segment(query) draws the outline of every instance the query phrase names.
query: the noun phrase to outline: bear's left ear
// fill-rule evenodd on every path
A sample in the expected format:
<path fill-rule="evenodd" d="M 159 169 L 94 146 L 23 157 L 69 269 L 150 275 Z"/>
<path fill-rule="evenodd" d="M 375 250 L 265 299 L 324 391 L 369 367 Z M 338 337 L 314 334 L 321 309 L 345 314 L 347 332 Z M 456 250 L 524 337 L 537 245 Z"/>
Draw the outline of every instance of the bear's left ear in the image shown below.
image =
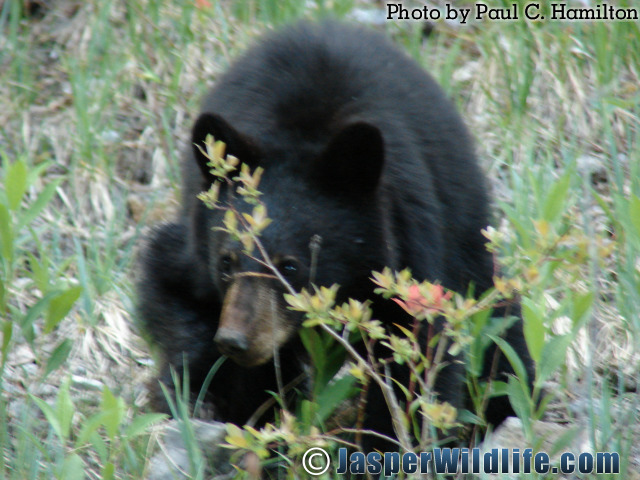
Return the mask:
<path fill-rule="evenodd" d="M 226 145 L 226 154 L 235 156 L 239 159 L 241 163 L 245 163 L 252 167 L 255 167 L 260 155 L 259 150 L 254 141 L 245 135 L 241 134 L 219 115 L 208 113 L 204 113 L 199 116 L 194 125 L 192 132 L 192 140 L 194 156 L 205 178 L 212 180 L 207 163 L 209 162 L 208 158 L 201 152 L 200 148 L 206 149 L 205 142 L 207 135 L 212 135 L 216 141 L 223 141 Z"/>
<path fill-rule="evenodd" d="M 355 196 L 371 193 L 375 190 L 379 182 L 384 162 L 384 144 L 381 132 L 378 128 L 365 122 L 358 122 L 349 125 L 342 129 L 331 139 L 326 149 L 315 162 L 312 171 L 313 181 L 321 184 L 324 189 L 337 194 Z"/>

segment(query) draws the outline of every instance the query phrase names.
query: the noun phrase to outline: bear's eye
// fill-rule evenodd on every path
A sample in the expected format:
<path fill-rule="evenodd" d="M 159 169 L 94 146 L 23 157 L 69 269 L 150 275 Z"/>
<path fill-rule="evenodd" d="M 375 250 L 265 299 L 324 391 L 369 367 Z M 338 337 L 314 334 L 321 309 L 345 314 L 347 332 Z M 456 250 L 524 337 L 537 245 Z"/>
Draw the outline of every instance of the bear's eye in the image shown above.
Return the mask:
<path fill-rule="evenodd" d="M 296 275 L 299 269 L 299 266 L 297 260 L 290 258 L 286 258 L 278 263 L 278 268 L 282 275 L 286 277 L 290 278 Z"/>
<path fill-rule="evenodd" d="M 230 254 L 225 254 L 220 257 L 219 262 L 219 271 L 225 281 L 229 277 L 232 271 L 234 261 L 233 260 L 233 256 Z"/>

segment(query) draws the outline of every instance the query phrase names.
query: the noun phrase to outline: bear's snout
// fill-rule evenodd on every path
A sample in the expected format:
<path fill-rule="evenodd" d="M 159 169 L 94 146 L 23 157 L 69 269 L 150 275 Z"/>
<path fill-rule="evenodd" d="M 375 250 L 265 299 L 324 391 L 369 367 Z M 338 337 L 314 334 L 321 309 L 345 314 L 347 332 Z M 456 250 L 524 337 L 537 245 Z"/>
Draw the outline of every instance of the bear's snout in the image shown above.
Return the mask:
<path fill-rule="evenodd" d="M 221 353 L 227 356 L 236 363 L 245 367 L 252 367 L 264 364 L 272 359 L 275 353 L 293 337 L 297 330 L 296 325 L 290 321 L 291 312 L 287 310 L 282 300 L 283 289 L 276 276 L 254 272 L 243 272 L 235 275 L 226 293 L 214 342 Z"/>
<path fill-rule="evenodd" d="M 214 338 L 214 341 L 221 353 L 231 358 L 235 358 L 240 357 L 246 353 L 249 347 L 249 343 L 246 335 L 239 331 L 231 329 L 221 328 L 217 332 Z"/>

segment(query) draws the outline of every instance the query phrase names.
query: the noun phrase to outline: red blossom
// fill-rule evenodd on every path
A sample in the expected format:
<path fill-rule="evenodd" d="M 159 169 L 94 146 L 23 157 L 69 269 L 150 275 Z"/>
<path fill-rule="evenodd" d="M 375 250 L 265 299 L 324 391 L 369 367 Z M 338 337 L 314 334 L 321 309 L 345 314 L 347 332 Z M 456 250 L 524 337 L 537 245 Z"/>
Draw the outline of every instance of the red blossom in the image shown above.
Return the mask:
<path fill-rule="evenodd" d="M 405 301 L 398 299 L 392 299 L 410 315 L 415 316 L 421 313 L 430 314 L 442 312 L 443 308 L 443 303 L 451 299 L 452 295 L 451 291 L 444 293 L 444 288 L 440 285 L 432 284 L 428 292 L 428 298 L 420 292 L 420 287 L 416 284 L 409 286 L 409 292 Z"/>

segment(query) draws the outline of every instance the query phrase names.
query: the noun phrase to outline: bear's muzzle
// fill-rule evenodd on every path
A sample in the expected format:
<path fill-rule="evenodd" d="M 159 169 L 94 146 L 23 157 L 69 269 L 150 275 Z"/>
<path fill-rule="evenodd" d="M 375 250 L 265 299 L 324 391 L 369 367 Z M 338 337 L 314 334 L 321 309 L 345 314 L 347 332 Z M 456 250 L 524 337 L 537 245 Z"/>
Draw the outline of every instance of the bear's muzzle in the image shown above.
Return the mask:
<path fill-rule="evenodd" d="M 252 367 L 264 364 L 273 358 L 275 352 L 288 342 L 296 332 L 296 325 L 289 320 L 291 312 L 287 310 L 283 298 L 284 289 L 277 277 L 273 275 L 253 272 L 244 272 L 234 276 L 225 296 L 218 326 L 214 341 L 220 351 L 241 366 Z"/>

